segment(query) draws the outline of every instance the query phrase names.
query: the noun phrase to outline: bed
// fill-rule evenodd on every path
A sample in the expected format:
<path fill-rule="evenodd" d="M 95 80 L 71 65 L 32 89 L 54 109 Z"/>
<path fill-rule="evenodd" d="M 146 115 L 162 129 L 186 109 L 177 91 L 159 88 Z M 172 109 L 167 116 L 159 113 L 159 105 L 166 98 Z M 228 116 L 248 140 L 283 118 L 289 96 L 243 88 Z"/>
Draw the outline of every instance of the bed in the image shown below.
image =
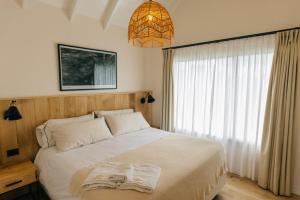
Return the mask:
<path fill-rule="evenodd" d="M 194 200 L 212 200 L 225 184 L 225 167 L 223 147 L 218 143 L 206 139 L 202 139 L 170 133 L 154 128 L 148 128 L 146 129 L 132 132 L 117 136 L 111 139 L 102 141 L 89 145 L 63 152 L 59 152 L 55 147 L 40 149 L 35 159 L 35 163 L 39 170 L 39 180 L 45 190 L 51 199 L 56 200 L 77 200 L 81 199 L 92 200 L 96 199 L 115 200 L 119 199 L 126 200 L 142 200 L 140 199 L 167 200 L 187 199 Z M 145 163 L 152 163 L 162 167 L 162 173 L 158 185 L 154 193 L 148 194 L 126 190 L 120 190 L 106 189 L 91 191 L 83 193 L 79 196 L 74 195 L 73 191 L 79 187 L 83 177 L 81 173 L 83 169 L 96 163 L 107 160 L 122 162 Z"/>

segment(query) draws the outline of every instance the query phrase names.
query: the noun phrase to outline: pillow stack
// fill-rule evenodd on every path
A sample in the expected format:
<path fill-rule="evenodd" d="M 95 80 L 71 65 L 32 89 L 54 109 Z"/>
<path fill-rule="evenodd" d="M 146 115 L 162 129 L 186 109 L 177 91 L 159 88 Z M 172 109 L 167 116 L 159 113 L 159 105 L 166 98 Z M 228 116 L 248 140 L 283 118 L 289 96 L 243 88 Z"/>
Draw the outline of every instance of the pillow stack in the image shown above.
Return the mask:
<path fill-rule="evenodd" d="M 122 109 L 120 110 L 115 110 L 105 111 L 101 110 L 99 111 L 95 111 L 94 113 L 97 118 L 109 116 L 107 115 L 116 115 L 123 114 L 134 113 L 134 110 L 132 109 Z"/>
<path fill-rule="evenodd" d="M 60 119 L 51 119 L 36 128 L 36 135 L 39 145 L 43 148 L 48 148 L 50 147 L 55 146 L 55 140 L 53 137 L 52 132 L 55 127 L 72 123 L 87 121 L 95 119 L 93 114 L 88 114 L 90 115 L 85 115 L 83 116 L 70 118 Z"/>
<path fill-rule="evenodd" d="M 42 148 L 46 148 L 51 147 L 56 145 L 56 148 L 61 151 L 65 151 L 98 142 L 107 139 L 111 139 L 113 134 L 115 136 L 145 129 L 151 127 L 144 118 L 141 112 L 136 112 L 132 109 L 122 109 L 124 110 L 100 111 L 96 111 L 92 114 L 78 117 L 61 119 L 50 119 L 45 123 L 37 127 L 36 132 L 37 139 L 39 144 Z M 94 116 L 98 117 L 95 120 Z"/>
<path fill-rule="evenodd" d="M 115 115 L 111 115 L 105 116 L 106 121 L 113 135 L 119 135 L 128 133 L 144 129 L 149 128 L 150 126 L 143 116 L 142 113 L 138 112 L 133 112 L 135 113 L 130 113 Z"/>
<path fill-rule="evenodd" d="M 99 141 L 112 138 L 112 136 L 107 126 L 103 117 L 97 119 L 81 122 L 68 124 L 63 126 L 58 126 L 53 129 L 53 136 L 56 142 L 56 146 L 59 150 L 64 151 L 66 151 L 77 147 L 84 146 L 90 144 L 95 143 Z"/>

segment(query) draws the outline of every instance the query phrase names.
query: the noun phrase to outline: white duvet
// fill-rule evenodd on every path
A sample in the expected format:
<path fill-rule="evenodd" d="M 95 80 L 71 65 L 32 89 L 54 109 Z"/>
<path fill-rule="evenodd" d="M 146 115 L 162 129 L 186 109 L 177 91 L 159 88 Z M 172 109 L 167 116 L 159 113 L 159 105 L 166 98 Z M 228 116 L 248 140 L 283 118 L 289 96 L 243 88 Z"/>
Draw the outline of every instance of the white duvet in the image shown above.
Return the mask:
<path fill-rule="evenodd" d="M 112 139 L 101 141 L 97 143 L 85 146 L 65 152 L 60 152 L 54 147 L 44 149 L 40 149 L 36 157 L 35 162 L 39 170 L 39 180 L 52 200 L 78 200 L 78 198 L 72 196 L 69 191 L 69 187 L 72 176 L 76 171 L 82 168 L 111 158 L 144 145 L 155 141 L 169 134 L 167 132 L 152 128 L 148 128 L 143 130 L 130 133 L 118 136 Z"/>

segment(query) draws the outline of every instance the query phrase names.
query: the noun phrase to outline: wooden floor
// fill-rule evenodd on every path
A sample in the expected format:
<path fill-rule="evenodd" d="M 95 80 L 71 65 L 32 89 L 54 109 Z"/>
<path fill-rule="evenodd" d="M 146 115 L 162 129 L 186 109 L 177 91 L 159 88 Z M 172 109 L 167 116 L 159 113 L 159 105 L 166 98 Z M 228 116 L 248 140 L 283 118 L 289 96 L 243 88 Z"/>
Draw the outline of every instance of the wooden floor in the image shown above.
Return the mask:
<path fill-rule="evenodd" d="M 294 197 L 291 198 L 281 197 L 274 196 L 272 193 L 262 189 L 259 187 L 254 183 L 253 182 L 246 179 L 235 177 L 237 176 L 228 176 L 226 180 L 226 184 L 220 193 L 214 200 L 300 200 L 300 198 Z M 48 199 L 45 194 L 43 191 L 40 200 L 48 200 Z M 19 199 L 17 200 L 32 200 L 32 198 L 28 197 L 24 197 Z"/>
<path fill-rule="evenodd" d="M 274 195 L 270 192 L 266 191 L 259 187 L 253 182 L 252 181 L 234 176 L 228 176 L 226 180 L 226 184 L 220 193 L 214 200 L 299 200 L 300 198 L 296 197 L 289 198 L 285 197 L 279 197 Z"/>

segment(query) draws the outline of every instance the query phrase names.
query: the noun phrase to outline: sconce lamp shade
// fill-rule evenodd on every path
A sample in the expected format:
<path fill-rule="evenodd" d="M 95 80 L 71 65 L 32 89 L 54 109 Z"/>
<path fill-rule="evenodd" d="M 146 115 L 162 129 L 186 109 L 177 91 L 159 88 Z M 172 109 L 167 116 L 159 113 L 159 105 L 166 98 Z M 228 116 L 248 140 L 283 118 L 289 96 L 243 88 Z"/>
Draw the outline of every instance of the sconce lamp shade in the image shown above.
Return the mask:
<path fill-rule="evenodd" d="M 155 98 L 151 95 L 149 93 L 148 98 L 148 103 L 152 103 L 155 102 Z"/>
<path fill-rule="evenodd" d="M 10 106 L 7 111 L 5 111 L 4 115 L 4 119 L 10 121 L 12 121 L 22 119 L 22 117 L 18 109 L 15 104 L 16 102 L 17 101 L 12 101 L 11 105 Z"/>
<path fill-rule="evenodd" d="M 146 101 L 146 98 L 144 97 L 142 97 L 140 101 L 143 105 Z"/>
<path fill-rule="evenodd" d="M 147 103 L 151 103 L 155 102 L 155 99 L 149 92 L 146 97 L 142 97 L 141 100 L 140 100 L 143 105 L 146 101 L 147 98 Z"/>

